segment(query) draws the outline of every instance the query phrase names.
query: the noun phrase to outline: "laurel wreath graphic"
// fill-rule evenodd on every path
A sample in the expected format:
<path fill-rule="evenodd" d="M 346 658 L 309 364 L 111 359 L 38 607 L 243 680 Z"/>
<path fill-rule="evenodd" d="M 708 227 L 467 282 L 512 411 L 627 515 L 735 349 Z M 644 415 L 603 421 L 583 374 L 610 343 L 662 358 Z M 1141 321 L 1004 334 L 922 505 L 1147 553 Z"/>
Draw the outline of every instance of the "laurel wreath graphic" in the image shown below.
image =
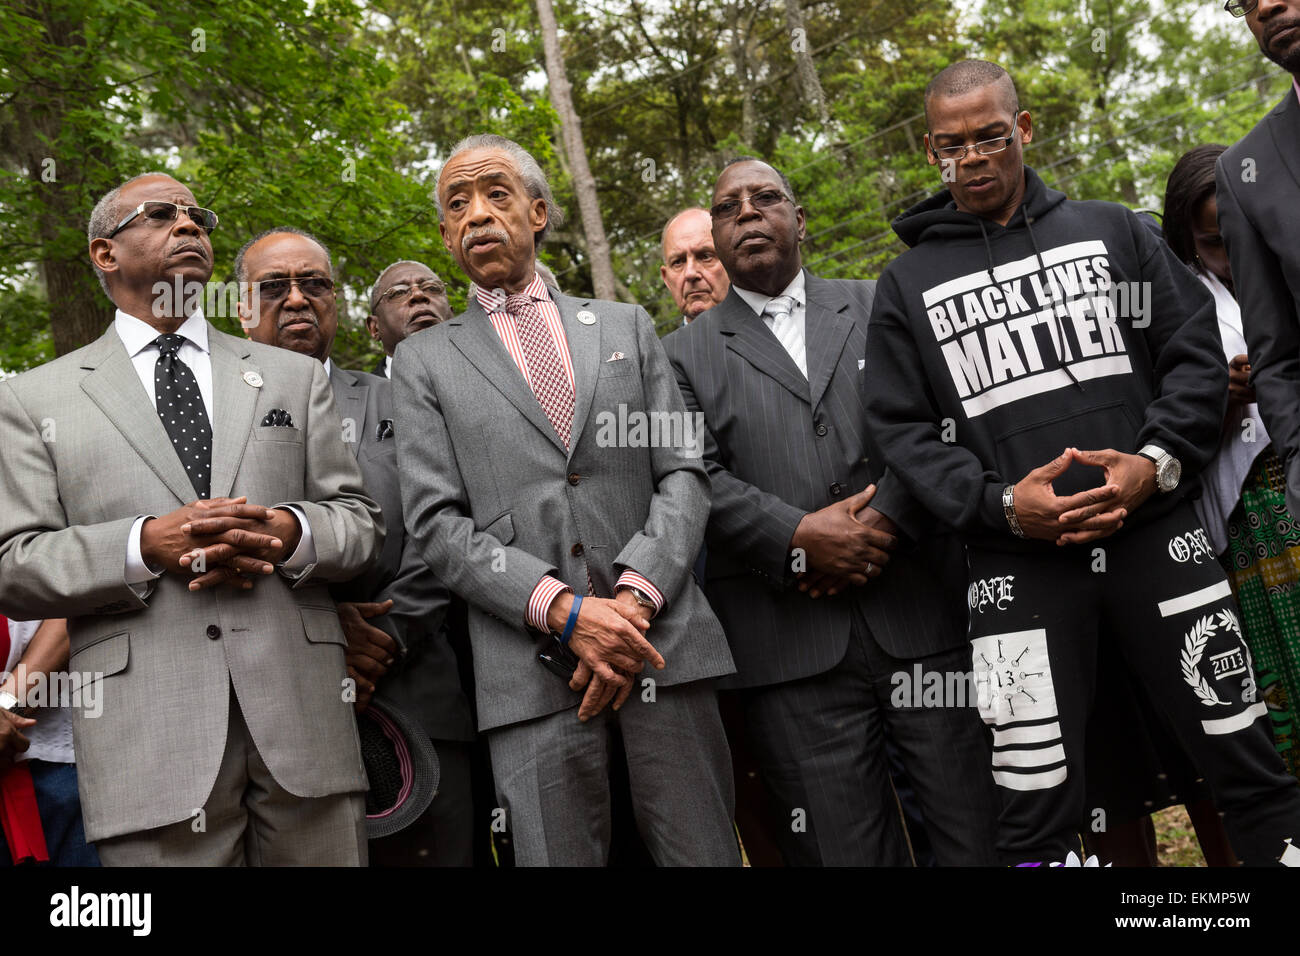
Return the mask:
<path fill-rule="evenodd" d="M 1228 705 L 1227 701 L 1222 700 L 1197 668 L 1209 639 L 1217 633 L 1219 626 L 1238 631 L 1235 615 L 1226 610 L 1218 612 L 1220 624 L 1216 626 L 1213 616 L 1206 616 L 1200 619 L 1185 636 L 1185 647 L 1181 654 L 1181 667 L 1185 682 L 1194 689 L 1202 704 L 1207 706 Z"/>

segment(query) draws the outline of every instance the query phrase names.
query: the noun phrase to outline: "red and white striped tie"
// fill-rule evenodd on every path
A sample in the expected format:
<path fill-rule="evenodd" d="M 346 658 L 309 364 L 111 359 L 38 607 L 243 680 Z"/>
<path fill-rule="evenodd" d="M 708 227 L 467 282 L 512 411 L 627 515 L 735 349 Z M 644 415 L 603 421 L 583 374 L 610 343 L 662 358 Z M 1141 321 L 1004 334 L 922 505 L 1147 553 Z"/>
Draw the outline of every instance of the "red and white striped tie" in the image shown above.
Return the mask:
<path fill-rule="evenodd" d="M 505 309 L 515 320 L 521 346 L 528 368 L 531 387 L 544 412 L 565 446 L 569 447 L 574 408 L 574 396 L 555 342 L 531 297 L 526 294 L 513 294 L 506 299 Z"/>

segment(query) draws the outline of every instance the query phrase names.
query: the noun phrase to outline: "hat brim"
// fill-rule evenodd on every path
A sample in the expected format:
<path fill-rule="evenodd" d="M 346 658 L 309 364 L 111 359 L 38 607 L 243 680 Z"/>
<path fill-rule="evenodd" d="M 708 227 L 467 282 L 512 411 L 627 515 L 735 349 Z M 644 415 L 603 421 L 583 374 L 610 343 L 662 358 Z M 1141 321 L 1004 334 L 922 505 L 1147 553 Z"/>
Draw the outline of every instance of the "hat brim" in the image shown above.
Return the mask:
<path fill-rule="evenodd" d="M 383 737 L 393 749 L 401 777 L 398 793 L 393 805 L 366 815 L 366 829 L 369 840 L 385 837 L 401 831 L 421 816 L 428 808 L 437 794 L 440 772 L 438 756 L 430 739 L 423 729 L 398 708 L 382 700 L 374 698 L 365 712 L 357 715 L 358 722 L 370 720 L 377 726 Z M 367 775 L 371 776 L 371 768 L 367 765 Z"/>

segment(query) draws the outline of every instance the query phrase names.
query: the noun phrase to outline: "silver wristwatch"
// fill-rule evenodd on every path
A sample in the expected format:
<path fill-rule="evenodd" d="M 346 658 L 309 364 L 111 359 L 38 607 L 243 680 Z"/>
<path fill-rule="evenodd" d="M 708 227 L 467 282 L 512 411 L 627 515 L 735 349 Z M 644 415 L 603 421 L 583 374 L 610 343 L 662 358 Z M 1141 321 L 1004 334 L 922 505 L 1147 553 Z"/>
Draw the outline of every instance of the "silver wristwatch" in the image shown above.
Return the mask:
<path fill-rule="evenodd" d="M 1012 532 L 1018 537 L 1022 538 L 1026 537 L 1019 523 L 1014 506 L 1014 486 L 1009 484 L 1004 487 L 1002 494 L 1002 503 L 1005 517 Z"/>
<path fill-rule="evenodd" d="M 1148 444 L 1139 450 L 1138 454 L 1152 461 L 1156 467 L 1156 481 L 1157 489 L 1162 493 L 1170 493 L 1176 489 L 1181 479 L 1181 464 L 1179 460 L 1163 449 L 1153 444 Z"/>
<path fill-rule="evenodd" d="M 645 608 L 653 614 L 656 608 L 655 603 L 642 591 L 634 586 L 624 584 L 620 589 L 629 591 L 633 596 L 637 604 Z"/>

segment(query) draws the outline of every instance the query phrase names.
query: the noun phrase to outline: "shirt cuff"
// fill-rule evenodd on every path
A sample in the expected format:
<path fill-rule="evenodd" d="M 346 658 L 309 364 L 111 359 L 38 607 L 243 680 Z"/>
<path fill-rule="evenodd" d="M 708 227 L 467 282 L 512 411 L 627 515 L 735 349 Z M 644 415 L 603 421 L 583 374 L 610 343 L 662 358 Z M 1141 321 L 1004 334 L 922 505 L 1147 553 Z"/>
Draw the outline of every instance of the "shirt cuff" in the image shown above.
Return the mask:
<path fill-rule="evenodd" d="M 664 604 L 664 598 L 660 591 L 645 577 L 630 569 L 626 569 L 620 576 L 616 584 L 615 590 L 624 587 L 633 587 L 645 594 L 654 604 L 654 613 L 652 617 L 656 615 L 661 611 Z"/>
<path fill-rule="evenodd" d="M 532 627 L 543 632 L 550 632 L 547 622 L 547 613 L 553 601 L 559 594 L 567 592 L 571 593 L 573 589 L 549 574 L 540 579 L 529 600 L 526 615 L 526 622 Z"/>
<path fill-rule="evenodd" d="M 305 515 L 298 507 L 291 505 L 283 505 L 282 507 L 296 516 L 301 530 L 300 539 L 295 550 L 278 568 L 281 574 L 290 579 L 296 579 L 316 563 L 317 557 L 309 524 Z"/>
<path fill-rule="evenodd" d="M 142 600 L 152 591 L 153 583 L 164 572 L 160 570 L 155 572 L 147 565 L 143 558 L 141 546 L 142 526 L 145 521 L 157 516 L 148 515 L 138 517 L 129 532 L 124 573 L 124 580 Z"/>

